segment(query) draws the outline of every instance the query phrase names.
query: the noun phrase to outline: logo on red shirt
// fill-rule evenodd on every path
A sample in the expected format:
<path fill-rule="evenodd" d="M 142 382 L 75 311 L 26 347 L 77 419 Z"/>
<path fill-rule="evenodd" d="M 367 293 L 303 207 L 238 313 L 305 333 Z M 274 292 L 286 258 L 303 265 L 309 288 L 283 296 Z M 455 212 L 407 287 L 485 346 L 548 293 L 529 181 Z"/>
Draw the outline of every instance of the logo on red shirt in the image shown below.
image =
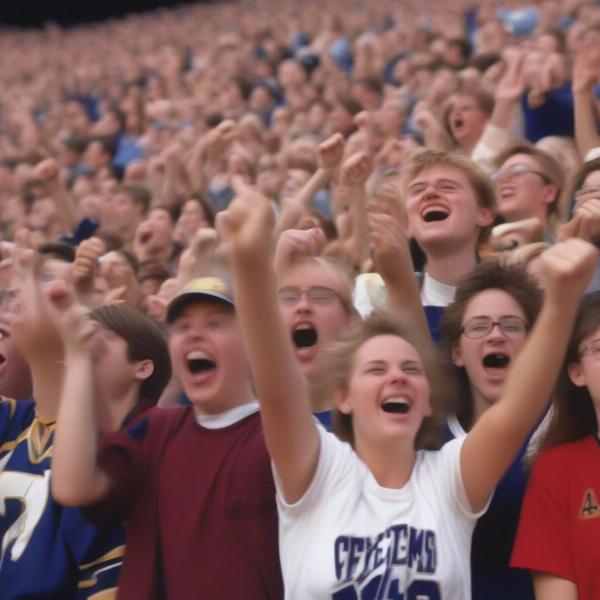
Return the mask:
<path fill-rule="evenodd" d="M 582 507 L 580 513 L 580 518 L 585 519 L 590 519 L 600 517 L 600 506 L 597 499 L 596 495 L 593 489 L 588 489 L 585 493 Z"/>

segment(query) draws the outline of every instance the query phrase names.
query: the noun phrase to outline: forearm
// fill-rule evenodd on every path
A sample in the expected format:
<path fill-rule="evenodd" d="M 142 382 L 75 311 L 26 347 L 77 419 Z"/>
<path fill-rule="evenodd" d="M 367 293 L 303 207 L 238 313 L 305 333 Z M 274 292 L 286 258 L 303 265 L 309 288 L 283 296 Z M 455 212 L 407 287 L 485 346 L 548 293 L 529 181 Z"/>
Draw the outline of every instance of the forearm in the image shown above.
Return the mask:
<path fill-rule="evenodd" d="M 73 232 L 77 225 L 76 209 L 72 198 L 68 191 L 61 185 L 58 183 L 51 188 L 51 195 L 61 218 L 64 227 L 67 232 Z"/>
<path fill-rule="evenodd" d="M 572 305 L 557 305 L 553 303 L 545 303 L 525 346 L 509 373 L 501 401 L 491 411 L 497 413 L 497 420 L 508 438 L 512 437 L 521 442 L 537 421 L 550 400 L 564 357 L 568 341 L 570 337 L 577 309 L 577 302 Z"/>
<path fill-rule="evenodd" d="M 312 202 L 315 194 L 329 183 L 332 179 L 335 171 L 332 169 L 319 168 L 299 191 L 295 198 L 298 203 L 307 210 L 312 209 Z"/>
<path fill-rule="evenodd" d="M 600 145 L 600 137 L 597 132 L 594 105 L 591 90 L 573 91 L 574 110 L 575 138 L 577 147 L 581 156 L 584 157 L 591 149 Z"/>
<path fill-rule="evenodd" d="M 368 225 L 366 213 L 366 199 L 363 185 L 350 188 L 348 192 L 350 207 L 350 213 L 352 221 L 352 255 L 354 263 L 360 267 L 369 256 Z"/>
<path fill-rule="evenodd" d="M 52 488 L 55 498 L 64 505 L 82 506 L 99 499 L 98 474 L 99 470 L 96 464 L 98 444 L 98 427 L 95 409 L 95 386 L 92 359 L 90 355 L 82 353 L 68 357 L 60 406 L 56 428 L 53 452 L 52 477 Z"/>
<path fill-rule="evenodd" d="M 236 310 L 238 314 L 247 355 L 250 363 L 259 400 L 261 404 L 261 414 L 267 446 L 281 480 L 286 499 L 291 502 L 301 497 L 310 483 L 318 460 L 319 446 L 318 434 L 311 412 L 307 385 L 298 367 L 292 348 L 290 337 L 281 319 L 275 289 L 275 276 L 267 257 L 233 255 L 233 265 L 236 287 Z"/>
<path fill-rule="evenodd" d="M 46 421 L 52 421 L 56 420 L 60 401 L 60 391 L 64 373 L 62 362 L 62 356 L 56 355 L 52 357 L 48 356 L 28 360 L 31 372 L 33 395 L 36 402 L 36 413 L 41 420 Z"/>

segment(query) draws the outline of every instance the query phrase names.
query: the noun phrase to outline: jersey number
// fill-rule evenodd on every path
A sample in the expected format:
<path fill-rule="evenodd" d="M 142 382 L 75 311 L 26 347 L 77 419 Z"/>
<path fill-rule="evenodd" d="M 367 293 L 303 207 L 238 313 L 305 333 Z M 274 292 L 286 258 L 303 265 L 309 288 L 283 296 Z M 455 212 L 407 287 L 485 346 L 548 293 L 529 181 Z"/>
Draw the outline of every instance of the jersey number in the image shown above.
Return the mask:
<path fill-rule="evenodd" d="M 45 509 L 49 493 L 50 479 L 50 470 L 46 470 L 43 476 L 20 472 L 8 471 L 0 472 L 0 516 L 5 516 L 7 512 L 7 500 L 16 500 L 22 504 L 21 513 L 7 530 L 2 539 L 0 562 L 1 566 L 8 547 L 13 544 L 10 553 L 10 557 L 13 561 L 17 561 L 23 553 Z"/>

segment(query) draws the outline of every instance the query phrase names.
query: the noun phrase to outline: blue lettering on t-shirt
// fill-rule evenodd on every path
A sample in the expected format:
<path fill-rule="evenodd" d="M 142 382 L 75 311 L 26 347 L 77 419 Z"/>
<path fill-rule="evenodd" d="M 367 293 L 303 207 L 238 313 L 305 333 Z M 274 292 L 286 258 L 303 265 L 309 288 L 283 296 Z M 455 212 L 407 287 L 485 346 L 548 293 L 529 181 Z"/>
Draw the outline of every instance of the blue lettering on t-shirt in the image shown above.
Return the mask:
<path fill-rule="evenodd" d="M 414 528 L 403 524 L 391 526 L 383 532 L 373 537 L 338 536 L 334 545 L 334 555 L 335 572 L 338 586 L 332 594 L 333 600 L 417 600 L 440 600 L 439 585 L 431 576 L 435 575 L 438 563 L 436 537 L 433 531 Z M 429 579 L 421 579 L 425 575 Z"/>

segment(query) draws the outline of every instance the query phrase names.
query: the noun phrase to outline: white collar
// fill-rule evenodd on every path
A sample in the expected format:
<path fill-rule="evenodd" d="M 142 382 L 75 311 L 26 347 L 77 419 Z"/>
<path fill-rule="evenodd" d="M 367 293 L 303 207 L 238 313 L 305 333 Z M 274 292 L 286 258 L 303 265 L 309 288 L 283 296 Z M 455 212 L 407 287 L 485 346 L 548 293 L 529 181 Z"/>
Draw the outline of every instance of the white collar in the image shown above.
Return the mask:
<path fill-rule="evenodd" d="M 421 301 L 424 306 L 438 306 L 445 307 L 454 301 L 456 286 L 448 285 L 438 281 L 430 276 L 425 271 L 421 291 Z"/>
<path fill-rule="evenodd" d="M 254 413 L 259 411 L 259 405 L 256 400 L 249 403 L 238 406 L 221 413 L 214 415 L 196 415 L 196 422 L 203 427 L 210 429 L 219 429 L 227 427 L 240 421 Z"/>

